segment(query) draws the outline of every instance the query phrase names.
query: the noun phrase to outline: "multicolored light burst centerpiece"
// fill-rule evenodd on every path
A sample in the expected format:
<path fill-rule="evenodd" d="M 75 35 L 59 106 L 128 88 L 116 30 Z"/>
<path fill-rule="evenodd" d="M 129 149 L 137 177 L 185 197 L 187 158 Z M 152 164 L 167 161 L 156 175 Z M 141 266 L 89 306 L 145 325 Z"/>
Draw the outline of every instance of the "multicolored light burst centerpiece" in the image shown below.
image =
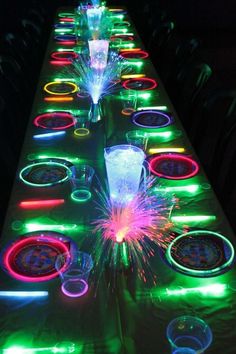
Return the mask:
<path fill-rule="evenodd" d="M 153 189 L 155 182 L 154 177 L 147 177 L 145 189 L 142 182 L 140 186 L 141 172 L 135 176 L 138 181 L 138 189 L 132 195 L 126 193 L 125 186 L 125 182 L 129 183 L 129 176 L 126 175 L 127 180 L 125 181 L 125 172 L 121 177 L 119 173 L 115 180 L 120 184 L 120 191 L 115 198 L 112 194 L 114 191 L 114 186 L 110 184 L 109 173 L 109 166 L 107 169 L 110 195 L 104 191 L 98 192 L 98 205 L 97 207 L 101 214 L 100 218 L 94 221 L 95 228 L 94 232 L 101 236 L 99 240 L 100 245 L 99 249 L 103 250 L 104 255 L 99 254 L 95 257 L 98 261 L 105 256 L 107 262 L 111 267 L 119 268 L 122 263 L 127 266 L 129 264 L 134 269 L 135 267 L 141 279 L 146 280 L 147 272 L 150 272 L 150 257 L 154 256 L 157 247 L 166 248 L 171 241 L 173 237 L 170 231 L 172 224 L 169 220 L 169 215 L 176 201 L 174 198 L 161 194 L 153 193 Z M 126 164 L 126 171 L 131 168 L 132 162 L 129 162 L 129 168 Z M 121 167 L 116 168 L 120 171 Z M 133 180 L 132 185 L 136 184 Z M 125 198 L 129 195 L 131 198 Z M 122 194 L 122 186 L 124 190 Z"/>
<path fill-rule="evenodd" d="M 90 41 L 89 44 L 91 51 L 90 61 L 87 57 L 80 56 L 79 60 L 75 60 L 72 68 L 67 68 L 66 73 L 73 77 L 77 81 L 79 80 L 80 87 L 90 95 L 92 101 L 90 109 L 90 118 L 93 123 L 95 123 L 101 120 L 100 105 L 100 100 L 105 96 L 111 93 L 119 81 L 122 65 L 122 59 L 116 52 L 108 52 L 109 42 L 104 40 L 98 41 Z M 95 56 L 94 53 L 94 47 L 96 47 Z"/>

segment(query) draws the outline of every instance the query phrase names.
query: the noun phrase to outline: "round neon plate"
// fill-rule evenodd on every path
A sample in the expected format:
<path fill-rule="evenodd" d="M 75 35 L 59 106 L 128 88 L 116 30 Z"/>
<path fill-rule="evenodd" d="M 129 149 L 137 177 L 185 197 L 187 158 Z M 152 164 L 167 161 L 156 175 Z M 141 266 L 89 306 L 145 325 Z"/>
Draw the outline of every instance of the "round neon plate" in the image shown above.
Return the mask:
<path fill-rule="evenodd" d="M 140 91 L 147 90 L 151 90 L 157 87 L 157 82 L 154 80 L 150 78 L 140 78 L 138 79 L 130 79 L 123 82 L 122 84 L 125 89 L 137 90 Z"/>
<path fill-rule="evenodd" d="M 120 27 L 122 29 L 130 26 L 130 22 L 126 21 L 122 21 L 120 22 L 116 22 L 114 23 L 114 27 L 119 29 Z"/>
<path fill-rule="evenodd" d="M 55 24 L 54 27 L 57 28 L 63 29 L 68 28 L 73 29 L 75 27 L 74 24 L 68 23 L 64 24 L 62 23 L 58 23 L 60 24 Z"/>
<path fill-rule="evenodd" d="M 201 277 L 209 277 L 221 274 L 228 270 L 234 261 L 235 251 L 230 241 L 219 233 L 203 230 L 192 231 L 179 236 L 172 241 L 167 250 L 165 256 L 167 261 L 171 267 L 180 272 L 190 276 Z"/>
<path fill-rule="evenodd" d="M 63 35 L 58 35 L 54 37 L 57 42 L 68 44 L 75 44 L 77 39 L 78 38 L 74 35 L 70 34 L 67 34 Z"/>
<path fill-rule="evenodd" d="M 131 118 L 133 123 L 138 126 L 146 128 L 160 128 L 168 126 L 173 123 L 173 119 L 167 114 L 157 110 L 141 110 L 143 111 L 138 111 L 132 114 Z"/>
<path fill-rule="evenodd" d="M 15 240 L 12 244 L 5 249 L 3 253 L 2 258 L 5 270 L 14 278 L 21 281 L 30 282 L 41 282 L 50 280 L 58 276 L 58 271 L 62 272 L 67 269 L 71 259 L 70 251 L 71 247 L 70 240 L 59 233 L 51 231 L 37 231 L 23 235 Z M 57 257 L 62 254 L 65 254 L 64 261 L 60 269 L 56 269 L 55 265 Z"/>
<path fill-rule="evenodd" d="M 58 17 L 73 18 L 75 17 L 75 13 L 71 12 L 62 12 L 58 14 Z"/>
<path fill-rule="evenodd" d="M 51 82 L 47 83 L 44 87 L 44 91 L 52 95 L 67 95 L 72 94 L 78 91 L 78 86 L 75 84 L 71 82 L 60 82 L 54 81 L 56 82 Z"/>
<path fill-rule="evenodd" d="M 190 178 L 196 175 L 199 170 L 199 166 L 196 161 L 189 157 L 188 156 L 174 153 L 164 153 L 162 154 L 154 154 L 149 157 L 149 168 L 152 173 L 157 176 L 163 178 L 176 180 L 180 180 Z"/>
<path fill-rule="evenodd" d="M 120 34 L 116 35 L 112 35 L 110 38 L 111 41 L 116 41 L 117 39 L 121 39 L 123 41 L 134 41 L 134 37 L 130 35 Z"/>
<path fill-rule="evenodd" d="M 51 113 L 47 113 L 37 116 L 34 120 L 34 125 L 38 127 L 46 129 L 59 130 L 64 130 L 71 127 L 75 125 L 76 121 L 74 117 L 69 113 L 65 112 L 53 112 Z"/>
<path fill-rule="evenodd" d="M 109 11 L 116 14 L 125 14 L 128 12 L 126 10 L 118 8 L 110 8 Z"/>
<path fill-rule="evenodd" d="M 124 59 L 132 60 L 133 59 L 145 59 L 150 55 L 145 51 L 140 50 L 136 51 L 135 50 L 133 51 L 126 51 L 122 52 L 122 50 L 120 54 Z"/>
<path fill-rule="evenodd" d="M 25 184 L 36 187 L 47 187 L 62 183 L 68 180 L 72 176 L 73 172 L 72 173 L 73 164 L 65 160 L 61 159 L 43 159 L 41 160 L 35 160 L 29 165 L 23 168 L 20 172 L 19 177 Z"/>
<path fill-rule="evenodd" d="M 58 61 L 63 60 L 61 61 L 68 60 L 72 60 L 78 58 L 78 54 L 72 51 L 57 51 L 59 52 L 55 52 L 51 53 L 51 58 L 55 60 L 60 60 Z"/>

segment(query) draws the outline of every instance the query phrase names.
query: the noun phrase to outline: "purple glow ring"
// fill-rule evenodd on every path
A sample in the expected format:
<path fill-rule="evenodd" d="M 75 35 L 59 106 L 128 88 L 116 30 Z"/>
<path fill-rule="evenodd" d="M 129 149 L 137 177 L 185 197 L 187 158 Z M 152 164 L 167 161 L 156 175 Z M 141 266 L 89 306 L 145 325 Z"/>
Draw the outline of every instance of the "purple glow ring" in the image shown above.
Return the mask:
<path fill-rule="evenodd" d="M 80 297 L 86 294 L 88 290 L 88 284 L 85 280 L 81 279 L 70 279 L 66 281 L 61 285 L 61 289 L 64 295 L 75 298 L 76 297 Z M 69 282 L 80 282 L 84 285 L 84 289 L 80 292 L 76 293 L 69 292 L 65 287 L 65 284 Z"/>
<path fill-rule="evenodd" d="M 171 124 L 172 124 L 173 120 L 168 114 L 161 112 L 163 111 L 153 110 L 143 110 L 135 112 L 134 112 L 131 117 L 132 123 L 133 123 L 138 126 L 146 128 L 160 128 L 168 126 Z M 136 121 L 140 118 L 139 117 L 143 115 L 144 114 L 152 114 L 160 116 L 165 118 L 166 119 L 166 123 L 163 124 L 149 125 L 142 124 Z"/>

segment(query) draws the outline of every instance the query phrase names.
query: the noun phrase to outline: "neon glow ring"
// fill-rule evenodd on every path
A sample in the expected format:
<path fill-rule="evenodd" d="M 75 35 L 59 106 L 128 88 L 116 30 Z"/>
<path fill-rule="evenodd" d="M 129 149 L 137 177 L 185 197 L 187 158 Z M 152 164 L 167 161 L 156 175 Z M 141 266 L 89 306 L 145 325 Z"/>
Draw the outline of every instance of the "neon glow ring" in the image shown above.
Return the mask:
<path fill-rule="evenodd" d="M 130 51 L 126 50 L 128 51 L 123 51 L 121 50 L 120 54 L 124 59 L 131 60 L 140 59 L 144 59 L 148 58 L 149 54 L 146 51 L 140 50 L 135 51 L 135 50 Z"/>
<path fill-rule="evenodd" d="M 30 186 L 39 187 L 47 187 L 62 183 L 66 181 L 70 178 L 72 177 L 72 170 L 69 168 L 73 166 L 73 165 L 64 160 L 60 160 L 65 162 L 59 162 L 58 163 L 59 159 L 43 159 L 43 161 L 38 162 L 38 160 L 37 160 L 29 165 L 28 165 L 21 170 L 19 176 L 22 181 L 26 184 Z M 51 166 L 55 168 L 55 172 L 54 170 L 52 176 L 54 180 L 50 182 L 45 183 L 37 183 L 30 181 L 29 182 L 30 173 L 34 172 L 35 176 L 33 176 L 35 181 L 36 178 L 40 179 L 41 178 L 46 178 L 47 182 L 50 177 L 50 171 L 48 171 L 42 172 L 44 165 L 45 169 L 50 167 Z M 56 180 L 55 181 L 56 172 L 59 168 L 61 169 L 63 173 L 60 179 Z M 33 172 L 32 169 L 36 169 Z M 37 176 L 38 173 L 38 178 Z"/>
<path fill-rule="evenodd" d="M 47 233 L 53 236 L 54 232 L 41 232 L 40 230 L 40 235 L 34 236 L 27 236 L 18 240 L 5 251 L 3 255 L 3 260 L 4 266 L 10 275 L 14 278 L 21 281 L 28 282 L 41 282 L 50 280 L 58 276 L 59 272 L 65 271 L 69 264 L 70 260 L 69 244 L 67 244 L 60 239 L 62 238 L 56 238 L 52 236 L 47 236 Z M 31 258 L 29 262 L 35 262 L 37 267 L 37 262 L 45 261 L 45 254 L 40 254 L 40 249 L 35 251 L 35 256 L 29 248 L 35 244 L 36 248 L 38 242 L 41 248 L 45 247 L 49 252 L 51 246 L 52 250 L 55 255 L 58 251 L 58 254 L 64 254 L 68 255 L 64 265 L 59 271 L 55 269 L 48 271 L 49 274 L 45 275 L 29 276 L 25 274 L 21 274 L 16 268 L 17 263 L 17 257 L 21 256 L 23 260 L 27 260 L 29 256 L 27 253 L 28 250 Z M 43 258 L 39 259 L 40 255 Z M 39 233 L 37 230 L 36 233 Z"/>
<path fill-rule="evenodd" d="M 90 191 L 85 189 L 80 189 L 73 191 L 71 194 L 71 199 L 76 202 L 82 203 L 86 202 L 91 199 L 92 195 Z"/>
<path fill-rule="evenodd" d="M 59 81 L 54 81 L 48 83 L 43 87 L 44 91 L 48 93 L 48 94 L 55 95 L 67 95 L 72 94 L 78 91 L 78 86 L 75 84 L 71 82 Z M 52 89 L 58 87 L 60 87 L 60 84 L 62 88 L 67 86 L 70 87 L 70 90 L 68 87 L 68 90 L 66 92 L 65 90 L 62 92 L 53 91 Z"/>
<path fill-rule="evenodd" d="M 86 98 L 90 96 L 88 92 L 84 91 L 81 91 L 81 90 L 77 93 L 77 97 L 82 98 Z"/>
<path fill-rule="evenodd" d="M 129 79 L 123 82 L 122 85 L 125 89 L 130 90 L 135 90 L 142 91 L 151 90 L 156 88 L 158 84 L 157 83 L 154 79 L 148 78 L 141 78 L 137 79 Z M 139 83 L 145 85 L 151 85 L 148 87 L 144 87 L 144 88 L 141 86 L 135 88 L 132 86 Z"/>
<path fill-rule="evenodd" d="M 177 270 L 185 274 L 201 277 L 208 276 L 215 276 L 220 274 L 227 270 L 232 264 L 234 260 L 235 254 L 234 248 L 230 241 L 227 238 L 220 234 L 215 232 L 204 230 L 198 230 L 194 231 L 188 232 L 177 237 L 172 241 L 168 247 L 165 255 L 168 262 Z M 191 268 L 186 267 L 179 263 L 173 258 L 173 254 L 178 247 L 178 243 L 180 244 L 179 247 L 180 251 L 184 251 L 181 245 L 181 240 L 185 239 L 189 237 L 190 240 L 196 240 L 198 236 L 202 238 L 205 234 L 208 238 L 213 237 L 218 238 L 218 242 L 219 241 L 224 244 L 224 251 L 227 246 L 227 250 L 230 255 L 223 265 L 218 266 L 215 268 L 207 270 L 207 269 L 202 270 Z M 201 250 L 198 251 L 202 253 L 199 256 L 200 261 L 203 256 L 203 243 L 204 242 L 200 241 L 201 246 Z M 184 257 L 191 257 L 191 253 L 195 251 L 191 251 Z M 204 256 L 209 260 L 209 255 Z"/>
<path fill-rule="evenodd" d="M 130 107 L 131 108 L 126 108 L 122 109 L 121 113 L 124 115 L 129 116 L 135 112 L 135 109 Z"/>
<path fill-rule="evenodd" d="M 63 61 L 67 60 L 70 61 L 74 59 L 78 58 L 78 54 L 72 51 L 59 51 L 51 53 L 51 58 L 52 58 L 59 61 Z"/>
<path fill-rule="evenodd" d="M 89 135 L 90 132 L 88 128 L 85 128 L 81 127 L 83 128 L 78 128 L 74 130 L 74 134 L 79 137 L 83 137 Z"/>
<path fill-rule="evenodd" d="M 121 39 L 123 41 L 134 41 L 134 37 L 130 35 L 120 34 L 118 35 L 112 35 L 110 38 L 111 41 L 115 41 L 117 39 Z"/>
<path fill-rule="evenodd" d="M 66 112 L 62 112 L 57 112 L 45 113 L 36 117 L 33 122 L 35 126 L 46 129 L 58 130 L 62 130 L 67 129 L 75 125 L 76 121 L 72 114 Z"/>
<path fill-rule="evenodd" d="M 159 154 L 154 154 L 150 156 L 149 161 L 149 168 L 151 172 L 155 175 L 159 177 L 168 179 L 177 180 L 187 179 L 193 177 L 197 174 L 199 170 L 199 166 L 197 162 L 191 158 L 185 155 L 174 153 L 161 153 Z M 188 170 L 183 173 L 178 175 L 174 175 L 175 172 L 179 173 L 178 166 L 179 163 L 185 164 L 185 169 Z M 168 175 L 168 169 L 172 168 L 174 173 Z M 164 168 L 167 172 L 163 171 Z M 158 170 L 159 167 L 159 172 Z"/>
<path fill-rule="evenodd" d="M 138 126 L 140 127 L 149 128 L 162 128 L 170 125 L 173 121 L 172 117 L 171 117 L 167 114 L 157 110 L 142 110 L 134 113 L 131 118 L 133 123 Z M 143 117 L 143 121 L 142 123 L 142 119 Z"/>
<path fill-rule="evenodd" d="M 82 279 L 70 279 L 61 284 L 61 289 L 62 291 L 66 296 L 71 297 L 80 297 L 86 294 L 88 290 L 88 285 L 86 281 Z M 68 291 L 65 286 L 71 282 L 75 282 L 77 283 L 79 282 L 83 284 L 84 288 L 84 289 L 79 292 L 76 293 Z"/>

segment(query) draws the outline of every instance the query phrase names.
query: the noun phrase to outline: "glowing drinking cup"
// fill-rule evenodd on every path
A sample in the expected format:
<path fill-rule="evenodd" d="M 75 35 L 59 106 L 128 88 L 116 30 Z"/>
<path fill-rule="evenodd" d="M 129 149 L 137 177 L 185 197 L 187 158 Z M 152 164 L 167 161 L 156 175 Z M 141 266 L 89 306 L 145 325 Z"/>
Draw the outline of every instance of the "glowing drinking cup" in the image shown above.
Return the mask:
<path fill-rule="evenodd" d="M 56 262 L 56 267 L 59 271 L 60 276 L 62 282 L 61 289 L 64 294 L 69 297 L 80 297 L 86 294 L 88 290 L 88 281 L 91 269 L 93 268 L 93 262 L 92 258 L 89 254 L 79 251 L 75 251 L 72 255 L 70 264 L 68 266 L 65 271 L 61 272 L 60 269 L 62 269 L 61 264 L 64 264 L 65 256 L 67 256 L 63 254 L 58 256 Z"/>
<path fill-rule="evenodd" d="M 94 174 L 94 170 L 91 166 L 82 164 L 78 166 L 77 166 L 75 172 L 70 181 L 71 183 L 72 190 L 71 197 L 75 202 L 84 202 L 88 201 L 91 197 L 92 195 L 90 189 L 91 184 Z"/>
<path fill-rule="evenodd" d="M 90 64 L 91 68 L 93 68 L 97 70 L 103 70 L 105 69 L 107 65 L 108 55 L 109 45 L 109 41 L 107 40 L 90 40 L 89 42 L 88 40 L 89 46 L 90 60 Z"/>
<path fill-rule="evenodd" d="M 131 130 L 133 131 L 129 131 L 126 133 L 126 137 L 127 143 L 140 148 L 144 151 L 146 150 L 148 141 L 148 137 L 146 133 L 141 130 Z"/>
<path fill-rule="evenodd" d="M 86 15 L 87 13 L 87 19 L 88 27 L 91 32 L 94 32 L 99 31 L 100 24 L 103 12 L 103 8 L 99 7 L 101 8 L 91 8 L 87 9 Z"/>
<path fill-rule="evenodd" d="M 212 332 L 209 326 L 201 319 L 196 317 L 190 316 L 183 316 L 176 318 L 170 322 L 167 328 L 167 336 L 169 343 L 170 341 L 172 351 L 171 352 L 172 354 L 185 353 L 189 353 L 202 354 L 210 345 L 212 341 Z"/>
<path fill-rule="evenodd" d="M 142 170 L 144 171 L 144 179 L 146 179 L 146 170 L 144 166 L 145 155 L 142 149 L 135 146 L 129 145 L 117 145 L 106 149 L 104 154 L 109 187 L 111 202 L 116 204 L 123 205 L 127 204 L 135 197 L 138 192 L 141 178 Z"/>

